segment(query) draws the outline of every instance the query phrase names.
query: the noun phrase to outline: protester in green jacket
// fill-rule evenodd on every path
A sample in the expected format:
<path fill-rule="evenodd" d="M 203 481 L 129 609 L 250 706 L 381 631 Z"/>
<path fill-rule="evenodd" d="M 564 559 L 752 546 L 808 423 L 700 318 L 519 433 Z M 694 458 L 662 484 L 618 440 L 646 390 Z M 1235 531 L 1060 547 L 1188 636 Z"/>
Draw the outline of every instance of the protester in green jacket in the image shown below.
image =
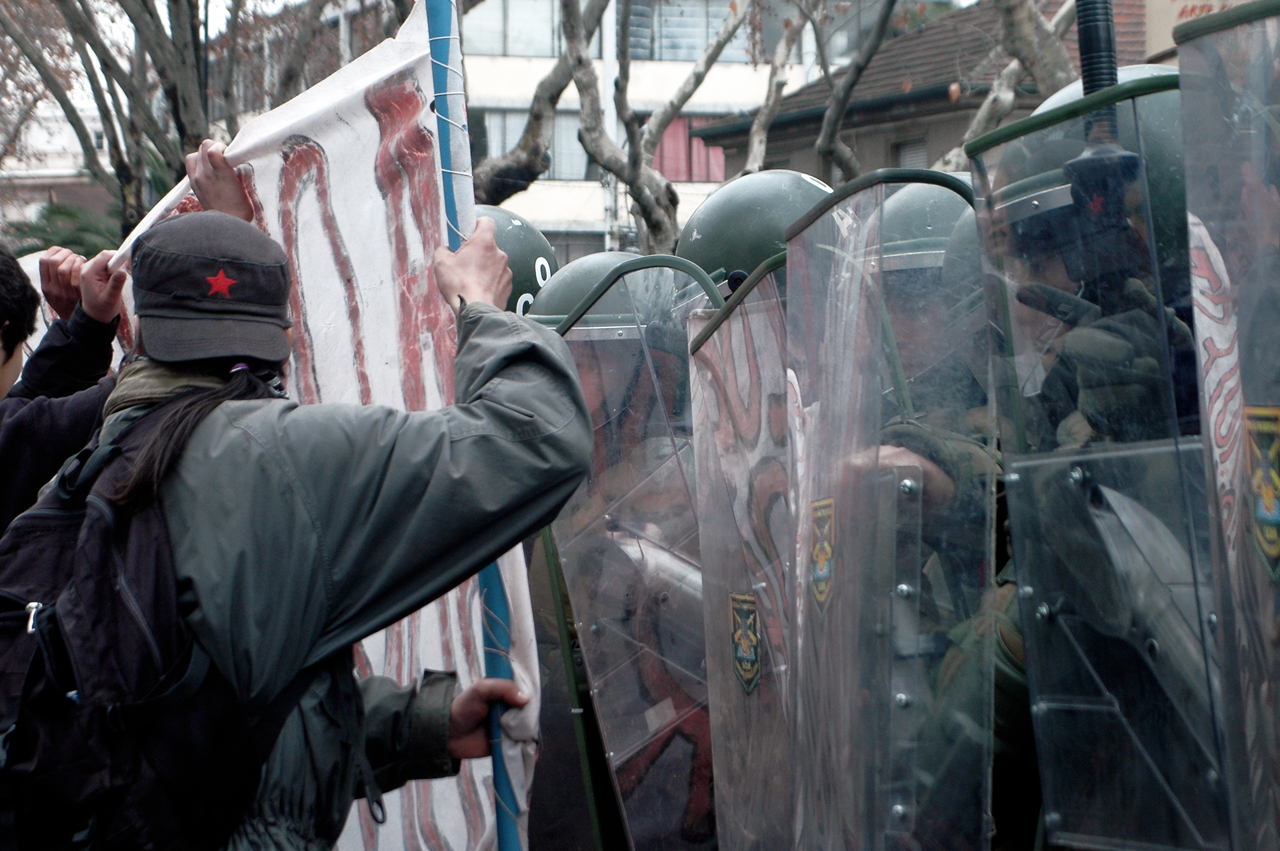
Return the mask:
<path fill-rule="evenodd" d="M 217 669 L 250 706 L 267 706 L 308 666 L 322 668 L 288 721 L 266 766 L 254 809 L 230 843 L 233 848 L 326 848 L 340 831 L 367 754 L 380 786 L 457 771 L 456 760 L 488 752 L 481 725 L 490 699 L 525 704 L 512 683 L 483 680 L 454 699 L 452 678 L 430 675 L 420 690 L 373 682 L 362 700 L 350 664 L 350 646 L 446 592 L 552 518 L 586 473 L 591 447 L 590 425 L 571 356 L 558 335 L 504 311 L 512 277 L 487 219 L 456 254 L 442 249 L 435 258 L 437 286 L 459 315 L 454 407 L 413 414 L 377 406 L 302 406 L 278 397 L 276 373 L 289 354 L 288 263 L 282 249 L 249 223 L 215 211 L 173 217 L 151 228 L 135 245 L 132 263 L 141 355 L 123 369 L 106 407 L 102 443 L 160 404 L 173 400 L 137 466 L 126 499 L 160 498 L 188 624 Z"/>

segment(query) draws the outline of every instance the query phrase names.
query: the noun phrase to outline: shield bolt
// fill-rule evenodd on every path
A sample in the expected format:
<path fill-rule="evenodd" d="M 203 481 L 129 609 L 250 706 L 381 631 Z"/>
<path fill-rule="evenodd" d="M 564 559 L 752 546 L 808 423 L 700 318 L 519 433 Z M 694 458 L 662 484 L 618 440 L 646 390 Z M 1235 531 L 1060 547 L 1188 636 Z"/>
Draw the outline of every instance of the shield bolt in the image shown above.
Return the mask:
<path fill-rule="evenodd" d="M 895 695 L 894 700 L 897 706 L 905 708 L 911 704 L 911 700 L 909 696 L 904 693 L 899 693 Z"/>
<path fill-rule="evenodd" d="M 905 821 L 908 814 L 907 808 L 901 804 L 896 804 L 891 807 L 891 812 L 894 818 L 900 821 Z"/>
<path fill-rule="evenodd" d="M 908 584 L 905 583 L 897 585 L 896 589 L 897 595 L 903 598 L 910 598 L 913 593 L 913 588 Z"/>
<path fill-rule="evenodd" d="M 1053 613 L 1050 607 L 1047 603 L 1041 603 L 1037 608 L 1035 613 L 1037 619 L 1046 622 L 1052 621 Z"/>
<path fill-rule="evenodd" d="M 1018 591 L 1020 598 L 1027 599 L 1034 595 L 1034 590 L 1032 586 L 1024 586 L 1019 587 Z"/>
<path fill-rule="evenodd" d="M 908 478 L 902 480 L 899 485 L 900 491 L 905 495 L 912 495 L 916 493 L 918 489 L 918 483 L 913 479 Z"/>
<path fill-rule="evenodd" d="M 597 622 L 590 627 L 591 634 L 595 635 L 599 635 L 601 631 L 600 625 Z"/>
<path fill-rule="evenodd" d="M 1206 781 L 1211 785 L 1217 785 L 1219 779 L 1219 775 L 1217 771 L 1211 768 L 1206 772 Z"/>
<path fill-rule="evenodd" d="M 1216 613 L 1210 613 L 1208 616 L 1208 622 L 1210 630 L 1216 632 L 1218 621 Z"/>
<path fill-rule="evenodd" d="M 1056 812 L 1050 812 L 1045 814 L 1045 826 L 1051 829 L 1059 827 L 1061 825 L 1062 819 L 1061 815 Z"/>
<path fill-rule="evenodd" d="M 1020 479 L 1020 475 L 1017 473 L 1007 473 L 1004 478 L 1007 484 L 1013 484 L 1017 483 Z"/>
<path fill-rule="evenodd" d="M 1084 483 L 1085 479 L 1085 472 L 1078 466 L 1074 466 L 1070 469 L 1069 478 L 1072 483 L 1079 485 Z"/>

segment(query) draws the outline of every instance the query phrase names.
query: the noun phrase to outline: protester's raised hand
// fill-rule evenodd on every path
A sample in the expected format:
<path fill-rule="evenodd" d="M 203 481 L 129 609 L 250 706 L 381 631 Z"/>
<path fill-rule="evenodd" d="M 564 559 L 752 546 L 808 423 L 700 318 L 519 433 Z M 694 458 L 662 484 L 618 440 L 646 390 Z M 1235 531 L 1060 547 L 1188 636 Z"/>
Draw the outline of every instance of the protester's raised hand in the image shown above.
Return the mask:
<path fill-rule="evenodd" d="M 455 697 L 451 706 L 448 736 L 448 749 L 451 757 L 458 760 L 484 757 L 491 753 L 487 720 L 491 702 L 502 701 L 512 707 L 523 707 L 529 702 L 528 696 L 521 692 L 514 681 L 504 679 L 484 678 L 476 682 Z"/>
<path fill-rule="evenodd" d="M 127 277 L 125 270 L 121 269 L 113 273 L 108 270 L 108 265 L 115 252 L 110 250 L 104 250 L 84 264 L 80 280 L 80 296 L 82 308 L 87 315 L 96 320 L 104 323 L 112 321 L 121 312 L 123 287 Z"/>
<path fill-rule="evenodd" d="M 187 155 L 185 159 L 187 173 L 193 190 L 203 209 L 221 211 L 250 222 L 255 219 L 252 204 L 238 174 L 225 157 L 226 145 L 205 139 L 198 150 Z"/>
<path fill-rule="evenodd" d="M 41 289 L 48 304 L 62 320 L 69 321 L 80 298 L 80 292 L 82 269 L 86 261 L 84 257 L 60 246 L 53 246 L 46 250 L 39 262 L 39 269 Z"/>
<path fill-rule="evenodd" d="M 492 219 L 480 218 L 471 237 L 454 253 L 443 247 L 437 249 L 434 257 L 436 282 L 443 297 L 456 311 L 461 308 L 460 298 L 468 303 L 482 302 L 505 307 L 512 291 L 512 274 L 508 264 L 507 254 L 498 248 L 495 241 L 495 226 Z"/>

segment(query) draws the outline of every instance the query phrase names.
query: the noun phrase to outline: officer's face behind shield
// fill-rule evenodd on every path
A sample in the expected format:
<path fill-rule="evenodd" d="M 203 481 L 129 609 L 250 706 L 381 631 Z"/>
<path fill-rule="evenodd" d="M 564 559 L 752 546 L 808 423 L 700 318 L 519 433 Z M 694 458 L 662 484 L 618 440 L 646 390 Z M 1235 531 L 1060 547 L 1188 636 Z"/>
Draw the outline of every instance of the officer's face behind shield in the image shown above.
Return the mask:
<path fill-rule="evenodd" d="M 1047 380 L 1055 386 L 1083 383 L 1081 399 L 1061 399 L 1056 406 L 1080 408 L 1072 436 L 1059 435 L 1060 442 L 1086 440 L 1097 434 L 1124 439 L 1153 438 L 1158 430 L 1124 421 L 1126 405 L 1151 403 L 1158 375 L 1158 315 L 1146 200 L 1137 156 L 1111 141 L 1116 120 L 1104 112 L 1084 118 L 1084 129 L 1094 141 L 1066 138 L 1033 146 L 1034 138 L 1008 147 L 992 177 L 991 243 L 996 257 L 996 286 L 1005 290 L 1002 296 L 1020 395 L 1038 396 Z M 1075 353 L 1074 361 L 1057 366 L 1064 382 L 1050 379 L 1063 352 Z M 1088 392 L 1098 386 L 1121 389 L 1117 392 Z"/>

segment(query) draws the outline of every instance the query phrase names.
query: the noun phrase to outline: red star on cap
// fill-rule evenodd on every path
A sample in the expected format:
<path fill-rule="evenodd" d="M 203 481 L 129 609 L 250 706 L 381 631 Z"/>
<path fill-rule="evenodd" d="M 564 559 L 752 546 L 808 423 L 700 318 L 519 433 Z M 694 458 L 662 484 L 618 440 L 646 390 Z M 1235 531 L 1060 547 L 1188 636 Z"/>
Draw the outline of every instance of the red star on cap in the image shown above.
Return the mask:
<path fill-rule="evenodd" d="M 1105 200 L 1101 195 L 1095 194 L 1089 203 L 1088 206 L 1094 216 L 1100 215 L 1104 212 Z"/>
<path fill-rule="evenodd" d="M 216 276 L 206 278 L 211 287 L 208 295 L 212 296 L 216 294 L 220 294 L 229 299 L 229 289 L 236 281 L 228 277 L 222 269 L 220 269 Z"/>

